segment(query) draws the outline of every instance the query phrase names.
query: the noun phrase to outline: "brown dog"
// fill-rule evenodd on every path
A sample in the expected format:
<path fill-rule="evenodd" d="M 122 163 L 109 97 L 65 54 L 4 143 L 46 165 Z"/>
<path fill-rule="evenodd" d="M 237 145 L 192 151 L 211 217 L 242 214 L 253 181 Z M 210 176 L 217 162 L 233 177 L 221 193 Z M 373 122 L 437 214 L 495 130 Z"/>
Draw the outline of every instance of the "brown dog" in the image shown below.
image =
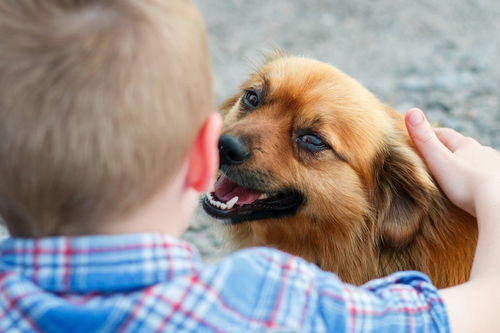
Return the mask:
<path fill-rule="evenodd" d="M 235 247 L 270 246 L 302 257 L 338 274 L 344 281 L 357 284 L 400 270 L 418 270 L 428 274 L 438 288 L 454 285 L 468 280 L 477 238 L 477 227 L 475 219 L 450 203 L 440 191 L 414 147 L 406 131 L 403 116 L 383 104 L 358 82 L 331 66 L 311 59 L 274 55 L 242 86 L 241 92 L 224 103 L 225 128 L 220 140 L 221 173 L 214 190 L 203 199 L 205 212 L 230 224 L 227 230 Z"/>

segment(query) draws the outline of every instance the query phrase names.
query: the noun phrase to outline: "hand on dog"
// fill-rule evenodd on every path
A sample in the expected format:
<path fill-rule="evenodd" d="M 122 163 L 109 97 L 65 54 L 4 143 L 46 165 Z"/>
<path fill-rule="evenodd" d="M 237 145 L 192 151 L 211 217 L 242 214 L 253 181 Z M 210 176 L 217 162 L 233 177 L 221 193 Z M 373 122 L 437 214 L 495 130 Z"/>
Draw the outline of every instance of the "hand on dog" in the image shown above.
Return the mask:
<path fill-rule="evenodd" d="M 487 206 L 491 207 L 496 206 L 500 208 L 500 153 L 491 147 L 483 146 L 473 139 L 464 136 L 450 128 L 432 128 L 420 109 L 410 109 L 406 116 L 406 125 L 409 133 L 418 149 L 423 156 L 431 172 L 447 196 L 454 204 L 473 215 L 477 216 L 478 202 L 483 207 Z"/>
<path fill-rule="evenodd" d="M 498 312 L 497 307 L 500 296 L 499 284 L 500 260 L 500 245 L 498 241 L 500 232 L 500 153 L 492 148 L 483 146 L 473 139 L 465 137 L 453 130 L 446 128 L 433 129 L 419 109 L 411 109 L 406 116 L 406 125 L 409 133 L 418 149 L 423 156 L 430 170 L 445 193 L 454 204 L 477 217 L 479 236 L 469 282 L 462 285 L 441 290 L 441 294 L 448 311 L 452 332 L 492 332 L 498 329 Z"/>

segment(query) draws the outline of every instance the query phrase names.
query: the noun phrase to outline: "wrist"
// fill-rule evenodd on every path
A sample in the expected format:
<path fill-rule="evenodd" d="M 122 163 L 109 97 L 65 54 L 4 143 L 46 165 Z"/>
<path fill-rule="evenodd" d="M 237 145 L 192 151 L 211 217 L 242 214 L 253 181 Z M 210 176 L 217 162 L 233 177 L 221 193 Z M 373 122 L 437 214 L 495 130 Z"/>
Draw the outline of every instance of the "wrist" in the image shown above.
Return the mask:
<path fill-rule="evenodd" d="M 488 215 L 496 215 L 497 224 L 500 224 L 500 176 L 495 178 L 490 178 L 487 180 L 480 182 L 476 189 L 474 197 L 475 214 L 479 221 L 481 216 Z"/>

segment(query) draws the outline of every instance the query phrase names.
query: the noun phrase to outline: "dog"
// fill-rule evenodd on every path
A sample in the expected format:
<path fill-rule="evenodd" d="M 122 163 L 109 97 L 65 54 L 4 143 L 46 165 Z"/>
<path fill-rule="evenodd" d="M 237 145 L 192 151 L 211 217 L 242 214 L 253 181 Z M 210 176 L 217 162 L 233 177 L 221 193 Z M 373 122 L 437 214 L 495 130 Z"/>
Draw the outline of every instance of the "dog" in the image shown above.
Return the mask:
<path fill-rule="evenodd" d="M 436 286 L 442 288 L 468 281 L 477 240 L 477 224 L 474 218 L 451 203 L 440 190 L 408 135 L 402 115 L 380 101 L 358 82 L 331 65 L 307 58 L 293 57 L 278 53 L 270 57 L 241 87 L 240 91 L 221 106 L 225 118 L 223 132 L 219 140 L 220 162 L 220 175 L 212 191 L 202 199 L 203 208 L 209 215 L 223 221 L 231 244 L 236 248 L 255 246 L 269 246 L 302 257 L 323 269 L 334 272 L 345 282 L 360 285 L 369 280 L 404 270 L 418 270 L 428 275 Z"/>

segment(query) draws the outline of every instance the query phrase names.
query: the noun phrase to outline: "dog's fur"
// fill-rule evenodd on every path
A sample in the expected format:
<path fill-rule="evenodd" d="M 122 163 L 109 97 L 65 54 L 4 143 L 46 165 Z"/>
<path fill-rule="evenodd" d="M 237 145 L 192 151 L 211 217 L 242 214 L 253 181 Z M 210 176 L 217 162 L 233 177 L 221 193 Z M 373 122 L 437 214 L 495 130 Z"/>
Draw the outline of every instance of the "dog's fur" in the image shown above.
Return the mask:
<path fill-rule="evenodd" d="M 438 187 L 412 143 L 405 128 L 403 116 L 381 102 L 371 93 L 356 81 L 330 65 L 309 59 L 275 54 L 243 84 L 240 92 L 223 104 L 222 111 L 225 115 L 225 134 L 244 138 L 252 153 L 251 159 L 242 164 L 222 171 L 237 182 L 240 175 L 251 174 L 265 175 L 260 190 L 267 192 L 290 188 L 300 191 L 304 201 L 293 214 L 276 218 L 268 218 L 229 225 L 226 230 L 236 248 L 252 246 L 271 246 L 302 257 L 317 264 L 321 268 L 337 273 L 344 281 L 357 284 L 401 270 L 419 270 L 429 275 L 436 286 L 445 287 L 463 282 L 468 279 L 477 239 L 477 227 L 475 219 L 449 202 Z M 315 152 L 305 151 L 296 144 L 297 132 L 304 130 L 319 134 L 331 148 Z M 244 110 L 241 100 L 246 89 L 260 89 L 263 101 L 256 110 Z"/>

